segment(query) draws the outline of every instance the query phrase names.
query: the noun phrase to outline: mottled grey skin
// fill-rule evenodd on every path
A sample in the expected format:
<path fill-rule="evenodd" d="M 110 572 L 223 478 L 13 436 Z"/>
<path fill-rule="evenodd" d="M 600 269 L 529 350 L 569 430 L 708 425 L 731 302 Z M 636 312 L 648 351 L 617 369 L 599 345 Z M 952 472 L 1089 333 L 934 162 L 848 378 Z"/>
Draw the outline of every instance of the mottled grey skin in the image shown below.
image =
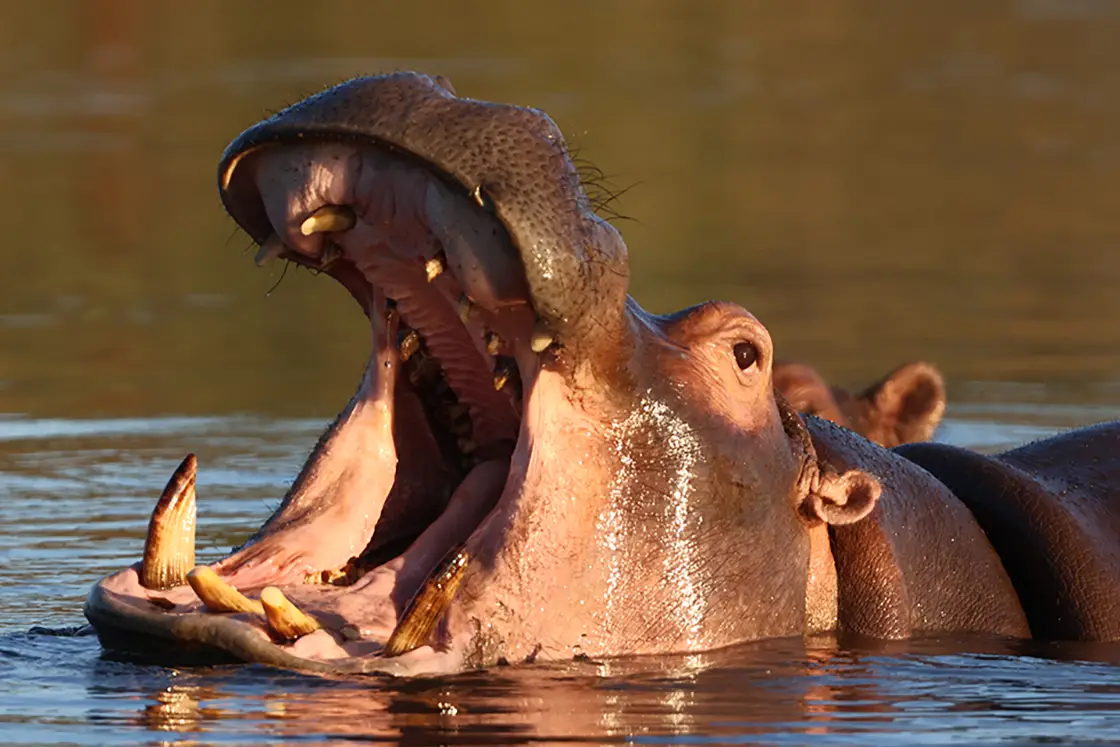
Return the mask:
<path fill-rule="evenodd" d="M 928 631 L 1110 640 L 1120 638 L 1120 423 L 1075 432 L 991 458 L 928 443 L 889 450 L 820 418 L 798 415 L 774 389 L 774 344 L 763 324 L 737 305 L 711 302 L 665 317 L 647 314 L 626 293 L 626 249 L 616 231 L 592 213 L 557 128 L 539 111 L 457 99 L 446 84 L 414 73 L 356 80 L 321 93 L 251 128 L 228 148 L 220 166 L 223 200 L 234 219 L 259 243 L 275 232 L 296 244 L 302 213 L 280 226 L 261 207 L 276 197 L 237 164 L 267 143 L 275 160 L 311 141 L 373 145 L 415 159 L 496 216 L 523 262 L 528 291 L 519 308 L 543 321 L 557 337 L 545 351 L 529 355 L 526 327 L 510 326 L 525 393 L 520 432 L 501 496 L 464 542 L 471 568 L 430 645 L 442 670 L 531 661 L 704 650 L 764 638 L 837 631 L 890 639 Z M 236 658 L 314 670 L 416 672 L 418 663 L 348 650 L 345 658 L 311 659 L 299 646 L 275 645 L 246 622 L 208 613 L 183 590 L 173 590 L 175 612 L 155 604 L 125 570 L 95 585 L 85 608 L 106 646 L 127 647 L 129 637 L 141 633 L 158 655 L 189 645 L 221 650 Z M 333 480 L 317 488 L 319 474 L 350 475 L 363 465 L 346 454 L 347 417 L 339 418 L 297 481 L 312 524 L 343 496 Z M 372 259 L 345 242 L 367 228 L 362 214 L 357 227 L 337 234 L 343 257 L 325 270 L 354 294 L 376 329 L 390 324 L 393 313 L 359 271 L 363 262 L 399 260 L 396 247 Z M 356 622 L 346 611 L 376 609 L 381 636 L 402 611 L 403 599 L 356 598 L 348 588 L 309 591 L 287 578 L 285 591 L 322 619 Z M 284 536 L 265 532 L 256 548 L 279 552 Z M 288 258 L 314 265 L 319 261 L 307 245 Z M 370 370 L 396 365 L 390 350 Z M 398 514 L 406 519 L 412 502 L 397 501 Z M 479 313 L 498 324 L 502 314 L 483 308 Z M 501 263 L 486 253 L 480 264 Z"/>
<path fill-rule="evenodd" d="M 803 363 L 777 362 L 773 373 L 775 389 L 798 412 L 821 417 L 848 428 L 887 448 L 907 443 L 931 440 L 943 416 L 946 400 L 944 381 L 939 371 L 928 363 L 917 361 L 899 367 L 856 395 L 840 387 L 830 386 L 814 368 Z"/>

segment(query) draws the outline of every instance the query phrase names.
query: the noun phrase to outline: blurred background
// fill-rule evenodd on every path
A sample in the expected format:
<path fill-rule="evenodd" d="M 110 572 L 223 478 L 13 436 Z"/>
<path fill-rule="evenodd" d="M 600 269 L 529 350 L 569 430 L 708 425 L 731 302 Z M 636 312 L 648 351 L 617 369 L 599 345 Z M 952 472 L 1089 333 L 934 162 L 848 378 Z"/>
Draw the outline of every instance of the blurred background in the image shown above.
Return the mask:
<path fill-rule="evenodd" d="M 723 2 L 593 1 L 546 12 L 522 0 L 463 3 L 150 2 L 90 0 L 0 4 L 0 361 L 0 413 L 69 418 L 246 413 L 280 417 L 329 417 L 352 392 L 366 357 L 367 325 L 339 286 L 293 269 L 280 281 L 280 265 L 259 271 L 216 197 L 215 164 L 228 140 L 268 113 L 349 76 L 408 68 L 447 75 L 461 95 L 541 107 L 553 116 L 578 151 L 608 175 L 632 260 L 632 292 L 646 308 L 663 312 L 715 297 L 740 302 L 768 324 L 781 357 L 810 361 L 837 383 L 862 386 L 908 358 L 925 358 L 946 372 L 951 408 L 992 402 L 1073 406 L 1087 423 L 1120 404 L 1120 206 L 1116 187 L 1120 149 L 1120 4 L 1099 0 Z"/>

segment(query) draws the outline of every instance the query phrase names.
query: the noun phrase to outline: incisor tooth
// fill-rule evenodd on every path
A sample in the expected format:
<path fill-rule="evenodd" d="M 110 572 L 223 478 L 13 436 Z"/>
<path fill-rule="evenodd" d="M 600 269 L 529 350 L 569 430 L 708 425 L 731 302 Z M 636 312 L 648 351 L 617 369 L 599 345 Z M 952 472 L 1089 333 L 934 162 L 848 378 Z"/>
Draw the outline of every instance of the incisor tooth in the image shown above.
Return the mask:
<path fill-rule="evenodd" d="M 150 519 L 140 571 L 140 582 L 146 589 L 163 590 L 182 585 L 186 580 L 187 572 L 194 566 L 196 519 L 196 503 L 195 484 L 197 461 L 194 454 L 188 454 L 175 471 L 160 496 Z"/>
<path fill-rule="evenodd" d="M 437 255 L 425 263 L 426 278 L 429 283 L 435 280 L 446 269 L 446 265 L 442 255 Z"/>
<path fill-rule="evenodd" d="M 351 207 L 338 205 L 325 205 L 317 210 L 302 223 L 300 231 L 305 236 L 309 236 L 315 233 L 326 232 L 347 231 L 356 224 L 356 217 Z"/>
<path fill-rule="evenodd" d="M 269 261 L 278 257 L 285 251 L 285 246 L 277 233 L 273 232 L 260 247 L 254 258 L 255 265 L 260 268 Z"/>
<path fill-rule="evenodd" d="M 304 613 L 285 597 L 279 588 L 270 585 L 261 591 L 261 601 L 270 629 L 280 638 L 284 640 L 295 640 L 320 628 L 319 623 Z"/>
<path fill-rule="evenodd" d="M 264 616 L 264 609 L 260 601 L 249 599 L 223 579 L 208 566 L 197 566 L 187 576 L 187 581 L 206 607 L 215 612 L 237 612 L 248 613 Z"/>
<path fill-rule="evenodd" d="M 530 346 L 534 353 L 541 353 L 553 343 L 554 337 L 541 320 L 538 320 L 533 328 L 530 339 Z"/>

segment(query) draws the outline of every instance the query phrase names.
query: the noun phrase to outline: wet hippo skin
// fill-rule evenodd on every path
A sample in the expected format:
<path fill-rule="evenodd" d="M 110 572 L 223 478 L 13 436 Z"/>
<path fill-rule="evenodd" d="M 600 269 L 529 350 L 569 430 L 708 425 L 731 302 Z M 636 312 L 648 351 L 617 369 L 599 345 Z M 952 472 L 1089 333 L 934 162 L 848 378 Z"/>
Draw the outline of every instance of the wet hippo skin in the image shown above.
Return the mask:
<path fill-rule="evenodd" d="M 905 443 L 931 440 L 943 416 L 946 400 L 944 381 L 939 371 L 932 365 L 919 361 L 908 363 L 894 370 L 859 394 L 853 394 L 842 388 L 830 386 L 814 368 L 806 364 L 780 361 L 773 366 L 774 387 L 796 411 L 806 414 L 816 415 L 846 427 L 883 446 L 892 447 Z"/>
<path fill-rule="evenodd" d="M 713 301 L 666 316 L 650 315 L 629 295 L 627 249 L 616 229 L 593 213 L 560 131 L 542 111 L 459 98 L 443 79 L 401 73 L 349 80 L 250 127 L 229 145 L 218 168 L 221 199 L 234 220 L 261 247 L 257 261 L 284 260 L 313 268 L 341 284 L 370 322 L 369 362 L 353 397 L 319 440 L 281 505 L 243 546 L 211 566 L 194 566 L 195 461 L 188 456 L 157 502 L 141 562 L 96 582 L 84 609 L 106 648 L 143 652 L 155 661 L 222 657 L 314 671 L 426 674 L 510 663 L 705 650 L 753 640 L 833 631 L 890 639 L 927 631 L 1110 640 L 1120 637 L 1117 424 L 1079 430 L 991 458 L 928 443 L 890 450 L 820 417 L 798 414 L 774 388 L 775 344 L 762 322 L 736 304 Z"/>

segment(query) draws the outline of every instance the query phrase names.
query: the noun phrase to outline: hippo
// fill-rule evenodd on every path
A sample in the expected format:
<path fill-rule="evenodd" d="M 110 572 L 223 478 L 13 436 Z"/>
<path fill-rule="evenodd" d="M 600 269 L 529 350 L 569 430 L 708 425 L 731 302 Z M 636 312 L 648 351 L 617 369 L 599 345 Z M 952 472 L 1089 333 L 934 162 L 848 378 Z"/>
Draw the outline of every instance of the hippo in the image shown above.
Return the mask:
<path fill-rule="evenodd" d="M 898 367 L 857 395 L 841 387 L 829 386 L 821 375 L 812 367 L 803 363 L 776 361 L 772 369 L 772 379 L 776 391 L 798 412 L 821 417 L 848 428 L 883 446 L 892 447 L 906 443 L 926 441 L 932 438 L 944 414 L 946 399 L 944 379 L 936 367 L 923 361 L 914 361 Z"/>
<path fill-rule="evenodd" d="M 932 442 L 887 449 L 824 419 L 797 413 L 773 387 L 774 343 L 764 324 L 737 304 L 711 301 L 664 317 L 645 312 L 628 293 L 627 249 L 616 229 L 593 212 L 559 129 L 542 111 L 457 97 L 448 81 L 413 72 L 350 80 L 293 105 L 246 130 L 229 145 L 219 164 L 220 197 L 232 218 L 259 246 L 258 261 L 279 257 L 333 278 L 350 294 L 371 323 L 369 360 L 354 395 L 321 437 L 279 507 L 244 545 L 212 565 L 195 565 L 196 459 L 187 456 L 156 503 L 141 560 L 93 585 L 84 608 L 105 649 L 162 663 L 229 659 L 308 671 L 426 675 L 507 664 L 710 650 L 756 640 L 828 634 L 898 640 L 926 632 L 1091 640 L 1120 638 L 1120 423 L 1098 424 L 991 457 Z"/>

